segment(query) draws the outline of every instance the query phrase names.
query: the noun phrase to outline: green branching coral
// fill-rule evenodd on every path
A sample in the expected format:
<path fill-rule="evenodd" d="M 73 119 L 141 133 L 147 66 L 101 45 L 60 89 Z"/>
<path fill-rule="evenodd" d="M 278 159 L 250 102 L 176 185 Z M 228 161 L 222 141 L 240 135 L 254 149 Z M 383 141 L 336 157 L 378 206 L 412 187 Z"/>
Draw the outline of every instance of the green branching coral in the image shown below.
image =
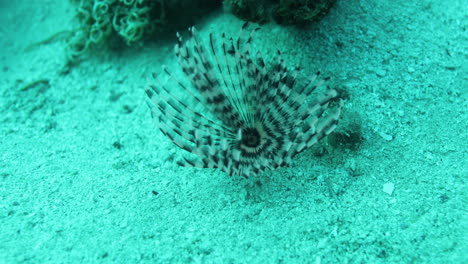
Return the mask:
<path fill-rule="evenodd" d="M 67 52 L 68 62 L 74 62 L 82 55 L 94 47 L 101 46 L 121 46 L 120 43 L 125 43 L 130 46 L 148 37 L 153 38 L 156 33 L 158 34 L 168 29 L 185 28 L 194 23 L 194 22 L 205 14 L 221 6 L 221 1 L 209 0 L 70 0 L 76 7 L 78 21 L 80 26 L 69 39 L 67 45 Z"/>
<path fill-rule="evenodd" d="M 105 43 L 111 36 L 117 36 L 129 45 L 140 40 L 147 34 L 151 33 L 157 24 L 162 22 L 165 17 L 164 6 L 162 0 L 71 0 L 77 7 L 77 16 L 80 26 L 68 43 L 67 53 L 69 61 L 74 61 L 91 47 Z"/>
<path fill-rule="evenodd" d="M 145 3 L 141 0 L 139 1 L 135 0 L 132 4 L 132 0 L 120 0 L 126 3 L 124 6 L 118 6 L 115 11 L 114 15 L 112 19 L 112 27 L 127 43 L 131 43 L 139 40 L 143 37 L 145 33 L 153 31 L 156 23 L 164 21 L 165 17 L 164 6 L 162 1 L 158 4 L 159 14 L 158 21 L 151 20 L 150 15 L 150 11 L 153 9 L 148 5 L 143 5 L 140 7 L 136 7 L 138 2 Z"/>

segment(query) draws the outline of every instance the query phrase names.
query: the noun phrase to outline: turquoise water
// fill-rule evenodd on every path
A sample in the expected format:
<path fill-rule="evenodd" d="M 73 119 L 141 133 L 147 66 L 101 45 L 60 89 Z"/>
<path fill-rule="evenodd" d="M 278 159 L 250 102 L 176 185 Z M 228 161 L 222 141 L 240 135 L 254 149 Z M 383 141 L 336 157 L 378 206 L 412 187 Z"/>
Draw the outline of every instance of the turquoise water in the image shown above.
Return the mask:
<path fill-rule="evenodd" d="M 326 140 L 295 157 L 290 165 L 249 179 L 230 177 L 218 170 L 179 167 L 175 164 L 183 151 L 173 145 L 153 124 L 143 91 L 152 72 L 160 72 L 162 64 L 180 74 L 173 50 L 176 39 L 168 37 L 117 52 L 93 54 L 70 68 L 64 67 L 65 33 L 76 25 L 72 17 L 74 10 L 67 0 L 1 1 L 0 56 L 0 233 L 0 263 L 468 263 L 468 230 L 466 178 L 468 174 L 467 93 L 467 50 L 468 42 L 466 1 L 339 1 L 319 24 L 303 29 L 266 24 L 261 26 L 252 43 L 252 50 L 259 51 L 270 61 L 278 48 L 289 66 L 302 65 L 303 76 L 319 70 L 347 95 L 337 133 L 358 133 L 362 138 L 353 148 L 333 145 Z M 243 22 L 231 15 L 219 11 L 196 23 L 201 39 L 208 40 L 208 34 L 236 36 Z"/>

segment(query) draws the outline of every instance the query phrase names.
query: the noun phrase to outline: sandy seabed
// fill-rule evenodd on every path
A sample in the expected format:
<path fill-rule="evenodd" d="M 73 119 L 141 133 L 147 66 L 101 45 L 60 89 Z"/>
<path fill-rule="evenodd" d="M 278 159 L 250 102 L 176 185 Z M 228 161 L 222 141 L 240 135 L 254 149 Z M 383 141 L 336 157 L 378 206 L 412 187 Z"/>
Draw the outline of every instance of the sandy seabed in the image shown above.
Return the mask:
<path fill-rule="evenodd" d="M 159 72 L 163 64 L 176 71 L 178 67 L 173 51 L 174 40 L 158 41 L 116 53 L 91 56 L 68 71 L 63 70 L 65 41 L 61 39 L 32 46 L 56 33 L 75 28 L 74 9 L 66 0 L 1 0 L 0 5 L 0 125 L 0 263 L 468 263 L 467 179 L 468 173 L 468 62 L 467 1 L 341 0 L 319 24 L 306 29 L 298 29 L 270 24 L 262 26 L 251 47 L 267 55 L 279 48 L 290 65 L 302 64 L 305 73 L 320 70 L 349 93 L 343 115 L 343 125 L 350 116 L 361 120 L 362 142 L 357 150 L 329 149 L 318 157 L 312 149 L 297 156 L 291 166 L 266 173 L 254 179 L 228 176 L 217 170 L 178 167 L 173 160 L 182 153 L 157 130 L 151 120 L 143 89 L 151 72 Z M 196 24 L 201 36 L 206 39 L 208 33 L 236 35 L 243 21 L 221 11 Z"/>

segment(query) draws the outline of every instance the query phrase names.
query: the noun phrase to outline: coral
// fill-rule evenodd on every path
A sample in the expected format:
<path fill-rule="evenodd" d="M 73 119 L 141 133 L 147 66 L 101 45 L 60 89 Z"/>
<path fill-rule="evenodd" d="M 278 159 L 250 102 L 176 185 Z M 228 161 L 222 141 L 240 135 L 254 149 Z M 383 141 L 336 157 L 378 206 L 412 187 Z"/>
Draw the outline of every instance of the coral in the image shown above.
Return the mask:
<path fill-rule="evenodd" d="M 162 76 L 153 75 L 155 81 L 146 88 L 152 116 L 163 134 L 176 145 L 194 156 L 185 158 L 177 163 L 182 166 L 206 168 L 217 168 L 231 175 L 254 176 L 266 170 L 288 165 L 294 156 L 313 145 L 326 136 L 333 132 L 337 125 L 343 103 L 338 97 L 337 91 L 324 85 L 328 78 L 322 79 L 318 78 L 320 73 L 313 74 L 303 83 L 299 84 L 298 77 L 300 72 L 299 68 L 287 68 L 279 50 L 272 67 L 267 67 L 259 51 L 251 55 L 251 43 L 258 28 L 248 33 L 244 24 L 237 40 L 223 35 L 219 39 L 210 34 L 209 45 L 204 45 L 195 28 L 190 29 L 191 38 L 184 44 L 180 35 L 175 50 L 180 66 L 188 81 L 179 79 L 168 68 L 164 67 Z M 180 94 L 176 92 L 177 88 L 181 90 Z M 215 44 L 221 40 L 220 46 Z M 163 78 L 171 82 L 166 83 Z"/>
<path fill-rule="evenodd" d="M 337 0 L 224 0 L 225 7 L 237 16 L 247 21 L 260 22 L 265 22 L 273 19 L 280 24 L 289 24 L 303 26 L 318 21 L 325 16 L 336 1 Z"/>
<path fill-rule="evenodd" d="M 138 41 L 146 34 L 152 31 L 157 23 L 164 20 L 164 9 L 161 1 L 143 0 L 72 0 L 73 3 L 77 5 L 77 16 L 81 27 L 76 31 L 74 35 L 68 42 L 68 52 L 69 60 L 74 60 L 88 50 L 91 46 L 105 43 L 113 34 L 117 35 L 128 44 Z M 159 11 L 156 16 L 155 10 Z"/>
<path fill-rule="evenodd" d="M 224 0 L 223 3 L 226 9 L 243 20 L 248 21 L 259 23 L 266 23 L 269 19 L 269 9 L 271 5 L 271 0 L 254 0 L 256 1 L 248 0 Z"/>
<path fill-rule="evenodd" d="M 283 24 L 292 24 L 302 26 L 318 21 L 325 16 L 336 1 L 337 0 L 280 0 L 276 8 L 273 12 L 273 16 L 276 22 Z"/>
<path fill-rule="evenodd" d="M 78 21 L 80 25 L 68 42 L 67 52 L 69 61 L 74 61 L 92 47 L 107 45 L 111 47 L 120 47 L 122 41 L 128 45 L 131 45 L 147 37 L 152 36 L 158 30 L 158 34 L 164 27 L 170 27 L 184 23 L 193 24 L 193 18 L 197 18 L 219 6 L 218 1 L 204 0 L 95 0 L 69 0 L 76 5 L 76 8 Z"/>

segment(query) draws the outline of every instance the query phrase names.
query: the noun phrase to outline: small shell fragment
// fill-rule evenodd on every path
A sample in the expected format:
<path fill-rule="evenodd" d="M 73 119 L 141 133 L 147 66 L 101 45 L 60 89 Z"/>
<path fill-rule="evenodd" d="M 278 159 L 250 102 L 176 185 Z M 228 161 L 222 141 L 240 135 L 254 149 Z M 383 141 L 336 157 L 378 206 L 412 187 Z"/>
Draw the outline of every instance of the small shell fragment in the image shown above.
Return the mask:
<path fill-rule="evenodd" d="M 395 185 L 393 183 L 389 182 L 388 182 L 384 184 L 383 185 L 383 191 L 388 194 L 391 195 L 392 195 L 393 192 L 395 188 Z"/>

